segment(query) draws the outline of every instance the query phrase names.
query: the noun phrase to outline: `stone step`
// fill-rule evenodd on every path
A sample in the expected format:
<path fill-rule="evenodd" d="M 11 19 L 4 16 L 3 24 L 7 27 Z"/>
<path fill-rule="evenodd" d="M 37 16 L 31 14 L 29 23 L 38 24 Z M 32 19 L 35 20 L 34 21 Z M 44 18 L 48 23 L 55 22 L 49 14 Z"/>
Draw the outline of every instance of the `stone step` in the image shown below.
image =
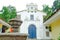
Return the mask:
<path fill-rule="evenodd" d="M 26 39 L 29 40 L 38 40 L 36 39 Z"/>
<path fill-rule="evenodd" d="M 26 39 L 29 40 L 52 40 L 50 39 Z"/>

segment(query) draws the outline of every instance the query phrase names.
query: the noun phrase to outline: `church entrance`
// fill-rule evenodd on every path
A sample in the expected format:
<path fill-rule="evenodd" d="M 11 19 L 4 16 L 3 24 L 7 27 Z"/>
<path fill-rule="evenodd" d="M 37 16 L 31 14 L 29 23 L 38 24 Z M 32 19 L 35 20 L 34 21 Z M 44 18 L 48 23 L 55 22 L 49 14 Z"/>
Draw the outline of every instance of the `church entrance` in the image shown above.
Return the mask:
<path fill-rule="evenodd" d="M 29 34 L 28 38 L 36 38 L 36 26 L 32 24 L 30 26 L 29 24 L 28 30 L 28 34 Z"/>

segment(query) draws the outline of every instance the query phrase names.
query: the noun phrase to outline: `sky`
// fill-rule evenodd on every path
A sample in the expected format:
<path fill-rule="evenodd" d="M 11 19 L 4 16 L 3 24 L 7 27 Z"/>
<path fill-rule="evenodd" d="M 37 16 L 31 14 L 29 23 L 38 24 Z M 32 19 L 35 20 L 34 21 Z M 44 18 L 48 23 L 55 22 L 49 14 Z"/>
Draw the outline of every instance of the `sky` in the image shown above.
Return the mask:
<path fill-rule="evenodd" d="M 7 6 L 11 5 L 17 8 L 15 9 L 18 11 L 25 10 L 26 9 L 26 5 L 32 3 L 37 4 L 38 5 L 38 9 L 41 10 L 43 9 L 42 5 L 47 4 L 45 5 L 49 5 L 50 8 L 53 4 L 54 0 L 0 0 L 0 10 L 1 10 L 3 6 Z"/>

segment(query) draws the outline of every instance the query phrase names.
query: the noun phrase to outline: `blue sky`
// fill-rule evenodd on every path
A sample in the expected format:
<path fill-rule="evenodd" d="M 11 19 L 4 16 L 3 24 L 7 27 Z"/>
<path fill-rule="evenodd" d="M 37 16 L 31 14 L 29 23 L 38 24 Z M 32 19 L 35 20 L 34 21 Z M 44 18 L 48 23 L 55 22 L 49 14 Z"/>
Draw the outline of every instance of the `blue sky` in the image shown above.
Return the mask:
<path fill-rule="evenodd" d="M 38 5 L 38 9 L 41 10 L 42 10 L 43 6 L 42 8 L 42 5 L 46 4 L 50 6 L 50 8 L 53 4 L 54 0 L 0 0 L 0 11 L 2 7 L 5 6 L 11 5 L 16 7 L 17 11 L 20 11 L 26 9 L 26 4 L 33 3 Z"/>

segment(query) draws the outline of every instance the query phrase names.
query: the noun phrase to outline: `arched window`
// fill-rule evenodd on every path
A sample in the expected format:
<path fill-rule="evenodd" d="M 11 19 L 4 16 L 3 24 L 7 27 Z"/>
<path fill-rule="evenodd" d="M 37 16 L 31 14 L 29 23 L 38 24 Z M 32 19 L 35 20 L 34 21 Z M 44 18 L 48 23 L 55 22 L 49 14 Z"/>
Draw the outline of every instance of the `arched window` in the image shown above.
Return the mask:
<path fill-rule="evenodd" d="M 30 20 L 34 20 L 34 15 L 30 15 Z"/>
<path fill-rule="evenodd" d="M 28 34 L 29 34 L 28 38 L 36 38 L 36 26 L 32 24 L 30 26 L 29 24 L 28 30 Z"/>

